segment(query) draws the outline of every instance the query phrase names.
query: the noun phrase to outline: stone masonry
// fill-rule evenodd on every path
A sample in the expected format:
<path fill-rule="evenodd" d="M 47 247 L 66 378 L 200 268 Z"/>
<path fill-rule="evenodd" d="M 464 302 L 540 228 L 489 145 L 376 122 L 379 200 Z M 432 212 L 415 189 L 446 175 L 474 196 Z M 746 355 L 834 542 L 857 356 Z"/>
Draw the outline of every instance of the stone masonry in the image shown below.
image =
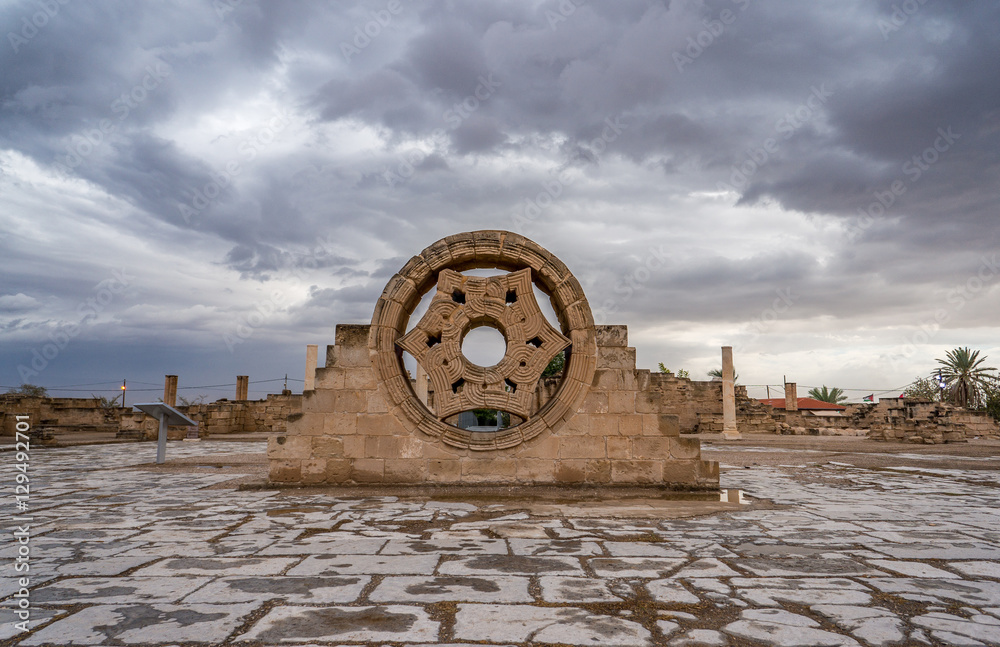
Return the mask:
<path fill-rule="evenodd" d="M 544 484 L 647 485 L 691 489 L 718 488 L 718 463 L 701 460 L 699 440 L 680 437 L 678 416 L 664 411 L 661 397 L 646 371 L 636 370 L 635 349 L 628 346 L 626 326 L 596 326 L 580 284 L 558 259 L 530 240 L 511 232 L 485 231 L 450 236 L 424 250 L 391 279 L 377 305 L 371 325 L 337 325 L 335 345 L 328 348 L 326 366 L 316 370 L 315 389 L 303 393 L 302 414 L 289 417 L 287 435 L 269 439 L 270 479 L 274 483 L 339 484 Z M 469 330 L 482 324 L 498 328 L 507 341 L 506 357 L 493 367 L 477 367 L 460 354 L 460 341 Z M 522 424 L 495 432 L 473 432 L 442 422 L 462 406 L 491 407 L 527 416 Z M 447 402 L 430 411 L 417 396 L 401 359 L 406 348 L 431 363 L 426 368 L 438 392 L 449 390 Z M 521 394 L 533 394 L 547 359 L 566 347 L 566 367 L 560 384 L 537 412 Z M 535 317 L 528 280 L 550 296 L 562 331 L 548 330 Z M 408 321 L 422 296 L 436 286 L 435 309 L 408 333 Z M 465 277 L 458 272 L 480 266 L 512 271 L 501 277 Z"/>

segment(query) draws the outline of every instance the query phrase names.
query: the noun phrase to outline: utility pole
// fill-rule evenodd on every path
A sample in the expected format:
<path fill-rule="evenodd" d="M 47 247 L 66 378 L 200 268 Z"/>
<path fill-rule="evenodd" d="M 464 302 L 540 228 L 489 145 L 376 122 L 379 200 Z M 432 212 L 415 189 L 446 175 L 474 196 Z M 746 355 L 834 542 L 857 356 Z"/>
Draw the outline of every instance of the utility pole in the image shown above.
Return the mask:
<path fill-rule="evenodd" d="M 122 403 L 121 408 L 123 409 L 125 408 L 126 396 L 126 379 L 123 378 L 123 383 L 121 387 L 122 393 Z"/>

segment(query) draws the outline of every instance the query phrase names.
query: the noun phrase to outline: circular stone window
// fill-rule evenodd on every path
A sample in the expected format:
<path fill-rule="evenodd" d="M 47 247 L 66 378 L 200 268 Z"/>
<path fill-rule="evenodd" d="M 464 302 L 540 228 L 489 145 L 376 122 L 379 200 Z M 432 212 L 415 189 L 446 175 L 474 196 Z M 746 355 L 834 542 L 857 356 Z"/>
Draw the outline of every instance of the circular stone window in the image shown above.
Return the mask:
<path fill-rule="evenodd" d="M 482 451 L 509 448 L 562 425 L 577 411 L 594 378 L 597 350 L 593 316 L 580 284 L 561 261 L 532 241 L 512 232 L 478 231 L 448 237 L 433 244 L 411 259 L 388 283 L 376 305 L 369 336 L 370 356 L 380 390 L 390 405 L 391 413 L 407 427 L 437 438 L 448 445 Z M 458 413 L 479 408 L 508 412 L 523 422 L 493 434 L 476 434 L 443 422 Z M 424 368 L 434 389 L 433 413 L 417 398 L 401 361 L 404 350 Z M 552 397 L 536 411 L 535 392 L 543 371 L 558 353 L 566 353 L 562 380 Z M 556 328 L 546 319 L 534 295 L 534 285 L 550 298 L 559 324 Z M 434 295 L 420 321 L 407 332 L 410 319 L 424 295 L 434 288 Z M 473 277 L 460 273 L 475 268 L 495 268 L 507 274 Z"/>
<path fill-rule="evenodd" d="M 472 363 L 480 367 L 492 367 L 500 363 L 506 354 L 507 346 L 506 340 L 500 331 L 488 325 L 484 325 L 470 330 L 462 341 L 461 348 L 463 356 Z"/>

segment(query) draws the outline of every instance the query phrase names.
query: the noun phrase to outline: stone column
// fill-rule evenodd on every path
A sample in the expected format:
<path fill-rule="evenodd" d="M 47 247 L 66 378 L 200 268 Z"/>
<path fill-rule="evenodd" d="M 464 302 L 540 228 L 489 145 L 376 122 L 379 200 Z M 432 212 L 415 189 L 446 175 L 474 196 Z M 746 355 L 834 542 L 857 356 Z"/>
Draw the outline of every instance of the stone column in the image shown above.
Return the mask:
<path fill-rule="evenodd" d="M 428 376 L 420 364 L 416 362 L 415 375 L 415 392 L 419 400 L 426 406 L 428 403 Z"/>
<path fill-rule="evenodd" d="M 166 375 L 165 380 L 163 400 L 164 404 L 172 407 L 176 405 L 176 396 L 177 392 L 178 376 L 174 375 Z"/>
<path fill-rule="evenodd" d="M 306 358 L 306 362 L 303 391 L 310 391 L 315 389 L 315 377 L 318 359 L 318 345 L 307 345 Z"/>
<path fill-rule="evenodd" d="M 237 376 L 237 382 L 235 400 L 248 400 L 248 394 L 249 376 Z"/>
<path fill-rule="evenodd" d="M 729 440 L 741 439 L 741 435 L 737 428 L 736 420 L 734 373 L 732 347 L 725 345 L 722 349 L 722 387 L 723 409 L 723 438 Z"/>
<path fill-rule="evenodd" d="M 786 382 L 784 386 L 785 394 L 785 411 L 798 411 L 797 400 L 797 383 Z"/>

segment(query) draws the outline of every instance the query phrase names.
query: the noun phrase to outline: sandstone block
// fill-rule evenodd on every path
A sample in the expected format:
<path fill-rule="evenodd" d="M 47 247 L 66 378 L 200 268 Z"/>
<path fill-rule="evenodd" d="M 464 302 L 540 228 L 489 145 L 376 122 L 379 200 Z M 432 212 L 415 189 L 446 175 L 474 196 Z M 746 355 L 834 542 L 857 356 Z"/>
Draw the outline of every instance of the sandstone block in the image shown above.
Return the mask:
<path fill-rule="evenodd" d="M 616 483 L 648 484 L 661 482 L 664 462 L 655 460 L 611 460 L 612 481 Z"/>
<path fill-rule="evenodd" d="M 523 483 L 544 482 L 551 482 L 554 478 L 555 462 L 547 459 L 519 458 L 516 462 L 516 477 L 518 481 Z"/>
<path fill-rule="evenodd" d="M 623 389 L 622 378 L 623 371 L 611 369 L 600 369 L 595 371 L 593 380 L 591 385 L 593 389 L 609 391 Z"/>
<path fill-rule="evenodd" d="M 700 459 L 700 440 L 696 438 L 686 438 L 676 437 L 670 439 L 670 456 L 676 459 Z"/>
<path fill-rule="evenodd" d="M 559 449 L 559 458 L 563 459 L 586 458 L 592 459 L 597 458 L 606 458 L 606 452 L 605 438 L 602 436 L 588 436 L 582 437 L 564 438 L 560 440 Z"/>
<path fill-rule="evenodd" d="M 325 481 L 326 475 L 326 465 L 327 461 L 324 459 L 310 459 L 301 461 L 301 472 L 302 482 L 306 484 L 317 484 Z"/>
<path fill-rule="evenodd" d="M 608 413 L 608 392 L 602 391 L 590 391 L 585 398 L 582 408 L 583 412 L 596 414 L 601 413 Z"/>
<path fill-rule="evenodd" d="M 462 471 L 461 478 L 462 482 L 474 483 L 479 482 L 509 481 L 514 479 L 516 475 L 516 460 L 511 458 L 498 458 L 491 460 L 483 460 L 476 458 L 461 459 Z"/>
<path fill-rule="evenodd" d="M 346 413 L 351 412 L 355 413 L 364 412 L 367 407 L 367 395 L 363 392 L 346 389 L 332 391 L 334 398 L 334 402 L 332 411 Z"/>
<path fill-rule="evenodd" d="M 461 479 L 461 461 L 456 458 L 451 458 L 447 459 L 432 459 L 428 461 L 428 480 L 433 482 L 452 483 L 458 483 Z"/>
<path fill-rule="evenodd" d="M 396 418 L 390 414 L 365 414 L 358 417 L 358 433 L 365 435 L 406 435 L 407 432 L 403 429 Z"/>
<path fill-rule="evenodd" d="M 673 439 L 660 436 L 641 436 L 632 439 L 632 459 L 662 460 L 669 459 L 671 455 L 671 443 Z"/>
<path fill-rule="evenodd" d="M 364 368 L 354 368 L 345 370 L 344 375 L 344 388 L 352 390 L 374 390 L 376 385 L 374 374 L 368 366 Z"/>
<path fill-rule="evenodd" d="M 358 418 L 357 414 L 351 413 L 332 413 L 324 416 L 324 434 L 342 436 L 358 434 Z"/>
<path fill-rule="evenodd" d="M 642 435 L 643 425 L 643 419 L 642 415 L 636 414 L 624 414 L 619 417 L 619 433 L 623 436 L 638 436 Z"/>
<path fill-rule="evenodd" d="M 427 461 L 419 459 L 404 459 L 397 458 L 385 460 L 385 465 L 384 482 L 399 483 L 422 483 L 428 481 L 428 470 Z"/>
<path fill-rule="evenodd" d="M 620 434 L 619 425 L 619 416 L 611 414 L 590 415 L 590 434 L 593 436 L 616 436 Z"/>
<path fill-rule="evenodd" d="M 582 483 L 586 482 L 587 468 L 587 461 L 583 459 L 571 459 L 557 461 L 554 476 L 554 480 L 559 483 Z"/>
<path fill-rule="evenodd" d="M 342 439 L 338 437 L 326 436 L 312 437 L 312 456 L 316 458 L 324 458 L 339 457 L 344 455 L 344 444 Z"/>
<path fill-rule="evenodd" d="M 356 482 L 361 483 L 375 483 L 382 482 L 384 478 L 384 465 L 385 461 L 382 459 L 361 458 L 354 459 L 351 474 L 351 479 Z"/>
<path fill-rule="evenodd" d="M 699 467 L 697 461 L 673 461 L 668 461 L 663 464 L 662 482 L 678 485 L 694 485 L 698 483 L 698 473 Z"/>
<path fill-rule="evenodd" d="M 309 458 L 311 447 L 311 438 L 306 436 L 297 436 L 276 436 L 268 438 L 267 456 L 271 459 L 300 459 Z"/>
<path fill-rule="evenodd" d="M 585 474 L 586 482 L 598 484 L 606 484 L 611 482 L 612 478 L 611 461 L 607 459 L 597 459 L 595 460 L 588 460 L 585 466 Z"/>
<path fill-rule="evenodd" d="M 598 345 L 606 347 L 628 347 L 627 325 L 597 325 L 595 329 Z"/>
<path fill-rule="evenodd" d="M 635 392 L 631 391 L 612 391 L 608 393 L 608 412 L 612 414 L 631 414 L 635 412 Z"/>
<path fill-rule="evenodd" d="M 342 455 L 346 458 L 363 458 L 367 457 L 366 443 L 369 437 L 355 434 L 354 435 L 346 436 L 341 439 L 343 444 Z"/>
<path fill-rule="evenodd" d="M 561 439 L 559 437 L 552 435 L 542 437 L 537 438 L 524 445 L 519 450 L 517 455 L 521 458 L 538 458 L 552 460 L 558 457 Z"/>
<path fill-rule="evenodd" d="M 271 460 L 269 466 L 269 481 L 276 483 L 293 483 L 300 482 L 302 477 L 300 468 L 301 460 Z"/>
<path fill-rule="evenodd" d="M 326 462 L 325 481 L 329 483 L 343 483 L 350 479 L 352 467 L 352 461 L 344 458 L 338 458 L 334 459 L 328 459 Z"/>
<path fill-rule="evenodd" d="M 325 368 L 316 368 L 315 390 L 322 390 L 339 389 L 344 388 L 344 369 L 337 367 L 329 367 Z"/>
<path fill-rule="evenodd" d="M 598 347 L 597 358 L 597 369 L 612 369 L 635 370 L 636 366 L 636 353 L 635 348 L 627 347 L 623 348 L 619 347 Z"/>
<path fill-rule="evenodd" d="M 606 450 L 608 459 L 625 459 L 632 458 L 631 453 L 631 447 L 630 438 L 622 436 L 615 437 L 611 436 L 606 438 Z"/>

